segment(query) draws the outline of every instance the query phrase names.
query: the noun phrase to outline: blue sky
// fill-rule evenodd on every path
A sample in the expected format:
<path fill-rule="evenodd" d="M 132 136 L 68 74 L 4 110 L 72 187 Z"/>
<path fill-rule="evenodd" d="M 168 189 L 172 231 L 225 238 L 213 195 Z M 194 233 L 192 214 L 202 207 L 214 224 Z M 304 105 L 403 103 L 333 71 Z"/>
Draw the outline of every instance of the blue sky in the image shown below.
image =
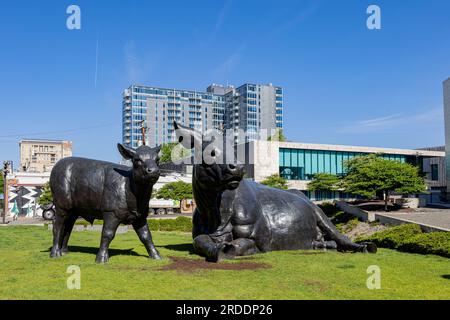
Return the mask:
<path fill-rule="evenodd" d="M 449 0 L 369 1 L 360 0 L 260 1 L 252 0 L 210 1 L 150 1 L 138 0 L 116 1 L 47 0 L 43 1 L 3 1 L 0 6 L 0 105 L 2 117 L 0 128 L 0 160 L 11 159 L 17 164 L 19 154 L 18 143 L 21 137 L 36 138 L 68 139 L 74 142 L 74 155 L 116 161 L 120 158 L 114 144 L 121 141 L 121 94 L 123 89 L 134 83 L 166 87 L 202 90 L 209 84 L 272 83 L 283 87 L 285 94 L 284 127 L 289 140 L 305 142 L 411 148 L 444 144 L 442 82 L 450 76 L 450 4 Z M 369 4 L 379 4 L 382 14 L 382 30 L 368 30 L 366 26 L 366 10 Z M 81 7 L 81 30 L 67 30 L 66 25 L 66 9 L 71 3 Z"/>

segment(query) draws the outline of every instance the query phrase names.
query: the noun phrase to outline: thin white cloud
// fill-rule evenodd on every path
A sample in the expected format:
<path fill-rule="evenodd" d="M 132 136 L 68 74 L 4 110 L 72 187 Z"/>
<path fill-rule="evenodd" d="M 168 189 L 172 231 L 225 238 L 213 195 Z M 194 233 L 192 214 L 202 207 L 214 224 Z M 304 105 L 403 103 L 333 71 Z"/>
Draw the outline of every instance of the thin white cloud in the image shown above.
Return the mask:
<path fill-rule="evenodd" d="M 395 115 L 391 115 L 383 117 L 365 120 L 359 121 L 357 125 L 365 127 L 382 127 L 388 125 L 393 122 L 397 122 L 400 121 L 403 116 L 403 114 L 393 114 Z"/>
<path fill-rule="evenodd" d="M 218 15 L 217 19 L 211 34 L 211 40 L 214 40 L 217 34 L 226 20 L 230 11 L 232 3 L 232 0 L 227 0 L 221 8 Z"/>
<path fill-rule="evenodd" d="M 277 35 L 284 32 L 288 31 L 293 28 L 299 24 L 303 22 L 317 11 L 321 5 L 321 1 L 314 1 L 310 6 L 305 9 L 299 10 L 299 13 L 292 18 L 285 21 L 279 25 L 269 34 L 268 38 L 273 38 Z"/>
<path fill-rule="evenodd" d="M 338 129 L 338 133 L 363 133 L 380 132 L 404 126 L 415 126 L 419 129 L 421 126 L 433 124 L 440 125 L 443 123 L 443 112 L 442 108 L 434 108 L 417 114 L 407 115 L 401 113 L 359 121 L 355 123 L 346 125 Z"/>
<path fill-rule="evenodd" d="M 95 64 L 94 87 L 98 86 L 97 85 L 98 75 L 98 62 L 99 44 L 99 37 L 97 33 L 96 49 Z"/>
<path fill-rule="evenodd" d="M 145 55 L 139 54 L 134 40 L 130 40 L 125 43 L 124 50 L 125 66 L 125 70 L 128 81 L 134 83 L 146 80 L 156 66 L 158 61 L 158 52 L 154 51 Z"/>
<path fill-rule="evenodd" d="M 137 57 L 136 55 L 135 44 L 133 40 L 131 40 L 126 43 L 124 48 L 125 60 L 125 65 L 128 81 L 132 82 L 136 81 L 140 76 L 139 62 Z"/>
<path fill-rule="evenodd" d="M 233 53 L 226 57 L 226 59 L 219 64 L 213 71 L 213 78 L 218 79 L 225 77 L 236 68 L 239 64 L 242 58 L 242 53 L 245 48 L 245 43 L 243 43 L 233 51 Z"/>
<path fill-rule="evenodd" d="M 226 0 L 218 12 L 217 17 L 212 28 L 207 30 L 203 28 L 194 28 L 193 35 L 195 40 L 199 46 L 203 48 L 208 46 L 216 40 L 217 35 L 228 18 L 230 12 L 232 7 L 233 1 L 231 0 Z"/>

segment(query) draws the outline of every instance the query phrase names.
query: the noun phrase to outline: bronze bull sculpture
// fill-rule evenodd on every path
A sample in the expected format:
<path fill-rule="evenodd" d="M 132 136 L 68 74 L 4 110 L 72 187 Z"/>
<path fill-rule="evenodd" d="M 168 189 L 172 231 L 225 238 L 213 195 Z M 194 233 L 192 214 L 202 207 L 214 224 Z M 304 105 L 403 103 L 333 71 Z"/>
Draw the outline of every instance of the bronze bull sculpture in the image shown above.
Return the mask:
<path fill-rule="evenodd" d="M 160 175 L 159 165 L 159 155 L 160 147 L 152 148 L 145 146 L 141 146 L 135 150 L 118 144 L 119 151 L 124 158 L 131 160 L 133 164 L 132 168 L 126 166 L 108 162 L 74 157 L 65 158 L 57 162 L 51 173 L 50 180 L 50 186 L 56 211 L 53 229 L 53 245 L 50 256 L 56 258 L 68 252 L 68 243 L 71 232 L 78 217 L 82 217 L 93 224 L 94 219 L 104 220 L 100 246 L 95 262 L 102 263 L 107 262 L 109 258 L 108 251 L 109 246 L 114 237 L 119 224 L 131 224 L 145 246 L 150 257 L 160 259 L 159 254 L 153 243 L 151 233 L 148 227 L 147 220 L 149 205 L 153 187 Z"/>
<path fill-rule="evenodd" d="M 175 123 L 176 133 L 179 141 L 184 147 L 190 149 L 200 145 L 202 160 L 194 165 L 192 182 L 194 198 L 197 206 L 193 216 L 193 229 L 192 233 L 195 252 L 205 257 L 209 261 L 215 262 L 225 259 L 262 252 L 278 250 L 336 249 L 340 251 L 363 252 L 376 252 L 376 246 L 372 243 L 356 244 L 340 233 L 318 206 L 313 203 L 300 191 L 286 191 L 265 186 L 248 179 L 243 179 L 244 174 L 243 165 L 217 163 L 216 158 L 226 159 L 225 152 L 220 143 L 211 147 L 213 140 L 192 129 Z"/>

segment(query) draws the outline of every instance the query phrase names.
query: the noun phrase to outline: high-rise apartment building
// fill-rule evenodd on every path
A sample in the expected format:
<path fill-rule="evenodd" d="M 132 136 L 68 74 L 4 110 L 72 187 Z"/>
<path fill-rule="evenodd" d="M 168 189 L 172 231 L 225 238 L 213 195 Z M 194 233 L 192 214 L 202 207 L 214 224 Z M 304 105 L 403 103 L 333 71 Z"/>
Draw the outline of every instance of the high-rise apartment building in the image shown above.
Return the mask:
<path fill-rule="evenodd" d="M 450 136 L 450 78 L 448 78 L 443 84 L 444 107 L 444 111 L 445 133 L 445 144 L 446 144 L 445 148 L 446 156 L 445 163 L 446 167 L 447 187 L 447 191 L 450 192 Z"/>
<path fill-rule="evenodd" d="M 57 161 L 63 158 L 72 156 L 72 141 L 53 140 L 33 139 L 24 139 L 19 142 L 20 150 L 20 170 L 28 172 L 50 172 Z"/>
<path fill-rule="evenodd" d="M 174 120 L 182 124 L 204 132 L 210 129 L 233 129 L 237 134 L 239 129 L 245 131 L 247 135 L 246 140 L 253 140 L 258 138 L 261 129 L 273 130 L 277 128 L 282 128 L 283 120 L 283 96 L 282 89 L 271 84 L 265 85 L 245 84 L 237 88 L 212 84 L 203 92 L 133 85 L 124 91 L 123 100 L 123 144 L 135 148 L 142 143 L 142 127 L 146 127 L 146 144 L 152 146 L 175 141 L 175 134 L 173 124 Z M 236 135 L 236 142 L 240 142 Z"/>

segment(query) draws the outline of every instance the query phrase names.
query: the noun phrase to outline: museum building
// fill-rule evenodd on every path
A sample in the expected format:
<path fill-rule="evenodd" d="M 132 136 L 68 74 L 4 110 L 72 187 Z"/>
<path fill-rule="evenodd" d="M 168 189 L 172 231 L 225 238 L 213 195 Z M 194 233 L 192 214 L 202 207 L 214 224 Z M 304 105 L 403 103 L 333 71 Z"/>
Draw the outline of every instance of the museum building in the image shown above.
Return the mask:
<path fill-rule="evenodd" d="M 440 193 L 446 189 L 445 154 L 444 147 L 440 147 L 420 149 L 402 149 L 335 145 L 289 142 L 275 142 L 258 140 L 246 143 L 247 162 L 246 167 L 247 176 L 258 182 L 273 174 L 278 173 L 288 180 L 289 187 L 303 191 L 313 200 L 349 198 L 349 195 L 339 192 L 309 192 L 307 185 L 316 173 L 326 173 L 341 175 L 345 174 L 344 161 L 359 156 L 370 154 L 377 154 L 386 159 L 412 164 L 419 167 L 425 178 L 430 193 L 429 202 L 435 202 L 433 198 L 439 197 Z"/>

